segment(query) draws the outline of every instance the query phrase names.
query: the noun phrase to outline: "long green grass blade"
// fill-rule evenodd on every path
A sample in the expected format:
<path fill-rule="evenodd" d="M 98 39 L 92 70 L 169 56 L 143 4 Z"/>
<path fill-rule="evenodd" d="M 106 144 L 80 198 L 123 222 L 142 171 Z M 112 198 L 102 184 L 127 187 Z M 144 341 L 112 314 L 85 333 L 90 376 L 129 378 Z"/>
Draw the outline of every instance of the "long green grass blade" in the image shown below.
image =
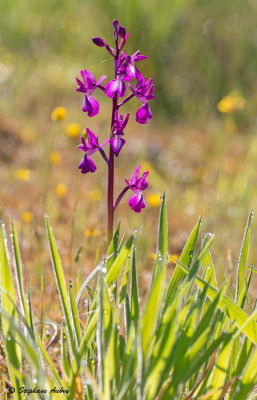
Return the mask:
<path fill-rule="evenodd" d="M 167 215 L 166 208 L 165 191 L 162 197 L 162 202 L 160 212 L 159 222 L 158 233 L 158 239 L 156 255 L 156 259 L 153 273 L 151 286 L 152 286 L 155 278 L 158 271 L 162 269 L 163 265 L 165 265 L 165 269 L 167 267 L 168 253 L 168 238 Z"/>
<path fill-rule="evenodd" d="M 114 261 L 106 277 L 106 282 L 109 286 L 117 280 L 122 269 L 125 263 L 128 256 L 130 256 L 131 250 L 133 243 L 134 239 L 134 235 L 132 235 L 129 239 L 126 244 L 122 249 L 119 254 Z"/>
<path fill-rule="evenodd" d="M 163 288 L 165 284 L 166 269 L 164 264 L 161 269 L 158 273 L 154 280 L 152 288 L 150 289 L 150 293 L 147 302 L 145 310 L 143 315 L 141 324 L 142 328 L 141 330 L 142 334 L 142 347 L 143 357 L 145 361 L 147 356 L 147 355 L 152 349 L 149 347 L 151 339 L 153 336 L 155 327 L 157 326 L 157 323 L 162 304 L 162 299 L 164 295 L 164 291 Z"/>
<path fill-rule="evenodd" d="M 242 290 L 245 284 L 246 271 L 247 267 L 247 260 L 249 247 L 250 233 L 250 226 L 251 220 L 253 216 L 253 211 L 251 208 L 249 215 L 246 226 L 244 235 L 238 263 L 237 276 L 236 297 L 236 302 L 238 301 Z"/>
<path fill-rule="evenodd" d="M 15 291 L 10 268 L 8 258 L 7 249 L 5 243 L 5 235 L 4 226 L 2 225 L 0 232 L 0 279 L 1 289 L 0 298 L 1 310 L 5 311 L 0 313 L 1 323 L 1 328 L 2 336 L 4 341 L 7 360 L 7 364 L 9 371 L 10 380 L 15 389 L 14 399 L 19 400 L 23 398 L 18 392 L 19 382 L 15 374 L 15 369 L 20 370 L 21 360 L 21 352 L 16 343 L 17 339 L 17 335 L 12 330 L 11 320 L 14 320 L 17 324 L 18 318 L 17 311 L 15 305 L 16 301 L 15 296 Z"/>
<path fill-rule="evenodd" d="M 107 271 L 108 272 L 116 257 L 118 252 L 119 244 L 120 225 L 120 223 L 119 223 L 117 228 L 111 241 L 106 257 L 108 258 L 106 263 L 106 267 Z"/>
<path fill-rule="evenodd" d="M 199 232 L 201 222 L 201 218 L 199 218 L 198 222 L 194 228 L 185 246 L 179 259 L 179 263 L 183 264 L 188 268 L 190 268 L 195 249 Z M 185 275 L 178 264 L 177 264 L 169 284 L 166 295 L 165 302 L 165 310 L 171 301 L 180 282 L 184 279 Z"/>
<path fill-rule="evenodd" d="M 16 274 L 18 290 L 21 304 L 22 308 L 22 310 L 30 326 L 31 321 L 30 320 L 30 315 L 28 306 L 24 292 L 23 286 L 22 271 L 22 265 L 17 235 L 13 218 L 11 220 L 11 228 L 12 244 L 14 260 L 15 272 Z"/>
<path fill-rule="evenodd" d="M 257 348 L 255 348 L 255 349 L 247 364 L 242 377 L 240 380 L 239 386 L 238 388 L 234 393 L 231 398 L 233 400 L 245 400 L 247 399 L 250 392 L 257 383 Z"/>
<path fill-rule="evenodd" d="M 78 347 L 79 346 L 81 341 L 81 334 L 80 329 L 78 312 L 75 299 L 75 295 L 73 289 L 71 280 L 70 279 L 68 287 L 69 293 L 69 298 L 71 313 L 71 315 L 73 326 L 76 339 L 76 343 Z"/>
<path fill-rule="evenodd" d="M 135 249 L 133 249 L 132 262 L 132 270 L 131 289 L 131 317 L 134 322 L 135 322 L 135 326 L 137 326 L 137 324 L 139 316 L 139 310 L 138 291 L 137 281 L 136 266 L 136 262 Z"/>
<path fill-rule="evenodd" d="M 68 334 L 69 338 L 69 343 L 70 343 L 73 355 L 75 355 L 76 351 L 76 346 L 72 328 L 72 321 L 69 306 L 69 301 L 65 281 L 64 273 L 62 267 L 60 258 L 56 246 L 52 231 L 49 224 L 48 218 L 46 218 L 46 224 L 49 242 L 50 249 L 52 260 L 52 264 L 54 273 L 56 280 L 59 293 L 62 307 L 67 327 Z"/>

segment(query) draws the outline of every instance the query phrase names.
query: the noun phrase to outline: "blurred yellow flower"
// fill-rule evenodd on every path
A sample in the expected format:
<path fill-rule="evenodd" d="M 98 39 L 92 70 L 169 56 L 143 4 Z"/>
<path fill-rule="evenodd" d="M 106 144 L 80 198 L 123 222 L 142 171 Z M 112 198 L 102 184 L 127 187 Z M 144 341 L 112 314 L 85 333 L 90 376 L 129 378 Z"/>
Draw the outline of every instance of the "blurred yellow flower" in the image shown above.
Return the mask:
<path fill-rule="evenodd" d="M 50 160 L 51 164 L 56 164 L 54 165 L 60 164 L 61 160 L 61 156 L 59 152 L 54 150 L 54 152 L 53 150 L 50 154 Z"/>
<path fill-rule="evenodd" d="M 146 171 L 148 170 L 150 174 L 153 170 L 153 166 L 148 162 L 144 162 L 141 166 L 141 171 Z"/>
<path fill-rule="evenodd" d="M 72 138 L 76 137 L 80 134 L 81 130 L 81 128 L 79 124 L 77 123 L 71 123 L 67 125 L 66 130 L 67 135 Z"/>
<path fill-rule="evenodd" d="M 177 261 L 174 261 L 179 259 L 179 255 L 177 254 L 170 254 L 172 255 L 168 255 L 168 263 L 176 264 L 176 262 Z M 150 258 L 154 259 L 155 261 L 156 257 L 156 253 L 150 253 Z"/>
<path fill-rule="evenodd" d="M 58 107 L 54 108 L 51 114 L 51 116 L 52 120 L 57 121 L 63 121 L 66 117 L 66 109 L 63 107 Z"/>
<path fill-rule="evenodd" d="M 177 254 L 172 254 L 168 256 L 168 263 L 176 264 L 176 262 L 177 261 L 174 261 L 179 259 L 179 255 Z"/>
<path fill-rule="evenodd" d="M 96 189 L 98 188 L 91 190 L 89 193 L 89 197 L 90 201 L 95 202 L 100 200 L 102 195 L 101 191 L 99 190 L 101 189 Z"/>
<path fill-rule="evenodd" d="M 33 218 L 33 214 L 31 212 L 27 211 L 26 211 L 24 212 L 23 212 L 21 216 L 23 221 L 29 223 L 27 222 L 31 222 Z"/>
<path fill-rule="evenodd" d="M 66 195 L 67 191 L 67 186 L 63 183 L 58 183 L 55 190 L 56 191 L 56 195 L 60 198 L 64 197 Z"/>
<path fill-rule="evenodd" d="M 147 201 L 150 207 L 159 207 L 161 203 L 161 197 L 160 193 L 156 192 L 152 193 L 149 193 L 146 198 L 147 198 Z"/>
<path fill-rule="evenodd" d="M 239 110 L 243 108 L 245 104 L 245 100 L 242 96 L 239 91 L 234 91 L 220 100 L 217 105 L 217 109 L 222 113 L 231 113 L 236 110 Z"/>
<path fill-rule="evenodd" d="M 24 181 L 28 181 L 30 179 L 31 175 L 31 170 L 30 170 L 26 168 L 21 168 L 16 170 L 15 175 L 18 180 Z"/>
<path fill-rule="evenodd" d="M 96 229 L 92 228 L 90 229 L 86 229 L 84 232 L 86 238 L 100 236 L 102 235 L 102 231 L 100 229 Z"/>

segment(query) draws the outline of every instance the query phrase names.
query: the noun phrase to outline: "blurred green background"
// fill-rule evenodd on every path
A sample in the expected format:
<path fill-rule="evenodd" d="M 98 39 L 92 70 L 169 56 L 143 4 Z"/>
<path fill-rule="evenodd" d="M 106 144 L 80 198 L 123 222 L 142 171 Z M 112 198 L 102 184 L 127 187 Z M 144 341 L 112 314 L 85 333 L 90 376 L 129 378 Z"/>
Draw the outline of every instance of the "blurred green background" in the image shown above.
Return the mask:
<path fill-rule="evenodd" d="M 38 266 L 37 272 L 47 261 L 38 257 L 38 248 L 43 247 L 44 213 L 48 212 L 58 238 L 62 244 L 64 263 L 67 268 L 76 263 L 75 256 L 80 248 L 83 262 L 93 263 L 98 247 L 100 256 L 105 246 L 105 209 L 106 171 L 99 159 L 99 171 L 93 176 L 79 176 L 77 169 L 81 156 L 75 147 L 79 144 L 79 136 L 72 138 L 66 134 L 68 123 L 77 123 L 83 128 L 87 126 L 102 137 L 108 136 L 110 108 L 110 102 L 100 93 L 98 98 L 101 112 L 95 119 L 89 119 L 81 112 L 82 96 L 76 92 L 75 76 L 79 76 L 81 69 L 88 68 L 98 77 L 105 73 L 111 80 L 113 75 L 112 60 L 108 53 L 92 44 L 91 37 L 100 36 L 112 44 L 112 20 L 117 19 L 131 32 L 126 47 L 128 53 L 138 50 L 149 57 L 139 67 L 143 75 L 154 78 L 156 100 L 150 103 L 154 118 L 145 126 L 139 126 L 132 120 L 138 104 L 129 105 L 132 116 L 126 131 L 127 146 L 117 162 L 117 192 L 136 165 L 140 163 L 151 170 L 148 208 L 137 217 L 133 214 L 126 203 L 122 204 L 116 222 L 121 219 L 124 232 L 138 227 L 138 253 L 142 260 L 142 267 L 152 267 L 151 255 L 154 251 L 158 219 L 158 197 L 165 189 L 168 200 L 171 254 L 178 254 L 199 215 L 203 215 L 203 231 L 210 231 L 217 234 L 214 246 L 214 258 L 220 269 L 219 280 L 223 279 L 228 257 L 234 260 L 238 259 L 243 230 L 250 207 L 257 208 L 257 11 L 257 0 L 224 0 L 220 2 L 213 0 L 164 0 L 160 2 L 151 0 L 86 0 L 63 1 L 1 0 L 0 27 L 0 154 L 1 203 L 0 218 L 8 221 L 9 214 L 14 214 L 20 226 L 27 262 Z M 51 111 L 58 106 L 64 106 L 68 114 L 64 122 L 51 123 Z M 48 149 L 58 153 L 59 161 L 49 163 Z M 253 240 L 257 241 L 257 224 L 253 222 Z M 65 189 L 61 196 L 56 187 L 61 184 Z M 240 98 L 240 106 L 234 105 L 234 97 Z M 217 104 L 225 97 L 225 105 L 217 108 Z M 257 261 L 253 250 L 250 260 Z"/>

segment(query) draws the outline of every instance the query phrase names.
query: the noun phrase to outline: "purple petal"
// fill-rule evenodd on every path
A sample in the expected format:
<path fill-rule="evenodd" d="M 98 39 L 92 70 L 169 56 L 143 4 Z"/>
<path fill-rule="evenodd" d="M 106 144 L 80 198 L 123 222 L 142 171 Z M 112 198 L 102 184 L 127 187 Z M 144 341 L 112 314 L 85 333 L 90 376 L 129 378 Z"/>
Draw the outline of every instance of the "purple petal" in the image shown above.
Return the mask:
<path fill-rule="evenodd" d="M 129 119 L 130 113 L 128 113 L 123 123 L 122 124 L 122 129 L 126 129 L 125 128 L 127 124 Z"/>
<path fill-rule="evenodd" d="M 119 22 L 118 20 L 114 20 L 112 24 L 114 29 L 114 36 L 115 42 L 118 38 Z"/>
<path fill-rule="evenodd" d="M 84 93 L 86 92 L 86 89 L 84 83 L 82 83 L 76 76 L 76 80 L 79 86 L 78 87 L 76 90 L 76 91 Z"/>
<path fill-rule="evenodd" d="M 98 146 L 98 142 L 97 138 L 92 131 L 88 128 L 86 128 L 87 135 L 88 139 L 88 144 L 90 148 L 94 148 Z"/>
<path fill-rule="evenodd" d="M 105 89 L 105 94 L 112 99 L 117 92 L 117 97 L 123 97 L 125 93 L 126 89 L 126 85 L 125 84 L 121 78 L 117 78 L 117 79 L 112 80 L 106 84 Z"/>
<path fill-rule="evenodd" d="M 92 117 L 98 114 L 99 112 L 99 103 L 95 99 L 90 96 L 85 96 L 85 101 L 84 99 L 82 110 L 85 112 L 87 112 L 89 117 Z"/>
<path fill-rule="evenodd" d="M 148 58 L 146 57 L 148 56 L 140 55 L 140 50 L 137 51 L 131 56 L 134 62 L 137 62 Z"/>
<path fill-rule="evenodd" d="M 126 31 L 125 27 L 121 26 L 119 26 L 119 30 L 118 33 L 121 38 L 125 39 L 126 35 Z"/>
<path fill-rule="evenodd" d="M 129 63 L 126 69 L 126 77 L 125 75 L 124 80 L 129 81 L 133 78 L 136 78 L 137 74 L 137 70 L 138 71 L 136 67 L 133 63 Z"/>
<path fill-rule="evenodd" d="M 85 84 L 88 80 L 91 81 L 93 82 L 91 83 L 95 83 L 95 78 L 94 76 L 89 70 L 85 69 L 86 70 L 82 70 L 81 73 L 82 78 L 85 80 Z"/>
<path fill-rule="evenodd" d="M 99 86 L 106 77 L 106 75 L 102 75 L 96 83 L 96 86 Z"/>
<path fill-rule="evenodd" d="M 142 208 L 145 208 L 145 203 L 144 198 L 142 194 L 143 193 L 135 193 L 129 200 L 129 204 L 132 210 L 133 210 L 137 213 L 141 212 Z"/>
<path fill-rule="evenodd" d="M 106 45 L 106 43 L 102 38 L 98 37 L 93 37 L 92 39 L 93 43 L 99 47 L 105 47 Z"/>
<path fill-rule="evenodd" d="M 84 174 L 91 172 L 91 173 L 96 171 L 96 166 L 90 157 L 88 157 L 85 155 L 81 161 L 78 167 L 78 169 L 81 169 L 81 173 Z"/>
<path fill-rule="evenodd" d="M 124 145 L 127 142 L 120 136 L 122 135 L 116 135 L 111 139 L 110 140 L 110 145 L 111 145 L 115 155 L 118 156 L 121 149 Z"/>
<path fill-rule="evenodd" d="M 144 172 L 141 178 L 137 180 L 136 187 L 137 185 L 137 188 L 143 191 L 144 190 L 148 187 L 148 182 L 146 180 L 147 175 L 148 177 L 149 171 L 145 171 L 147 172 Z"/>
<path fill-rule="evenodd" d="M 83 151 L 87 151 L 88 149 L 88 147 L 85 140 L 83 136 L 81 136 L 81 143 L 78 147 L 79 149 Z"/>
<path fill-rule="evenodd" d="M 138 165 L 130 177 L 129 181 L 131 185 L 135 185 L 138 177 L 139 171 L 141 167 L 142 166 Z"/>
<path fill-rule="evenodd" d="M 151 119 L 152 117 L 152 115 L 150 109 L 148 105 L 148 103 L 145 104 L 144 104 L 137 110 L 136 114 L 136 118 L 135 118 L 138 123 L 142 124 L 146 124 L 148 119 Z"/>

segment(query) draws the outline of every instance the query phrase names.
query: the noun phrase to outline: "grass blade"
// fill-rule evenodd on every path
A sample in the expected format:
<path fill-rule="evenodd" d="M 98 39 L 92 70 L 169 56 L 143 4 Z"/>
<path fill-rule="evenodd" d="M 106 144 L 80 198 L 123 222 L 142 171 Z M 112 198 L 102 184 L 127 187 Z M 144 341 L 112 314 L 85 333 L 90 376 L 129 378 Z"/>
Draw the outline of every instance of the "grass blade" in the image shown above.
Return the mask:
<path fill-rule="evenodd" d="M 52 231 L 49 224 L 48 218 L 46 218 L 46 225 L 48 236 L 50 249 L 52 260 L 52 264 L 55 276 L 60 297 L 62 308 L 64 315 L 68 333 L 69 341 L 72 351 L 74 356 L 76 352 L 76 347 L 72 327 L 72 323 L 69 306 L 69 302 L 67 292 L 65 281 L 64 273 L 62 267 L 60 258 L 56 246 Z"/>
<path fill-rule="evenodd" d="M 236 302 L 238 302 L 241 292 L 242 291 L 245 284 L 245 280 L 247 265 L 247 260 L 249 247 L 250 231 L 250 226 L 251 220 L 253 216 L 253 211 L 251 208 L 248 218 L 246 226 L 239 258 L 237 273 L 237 277 L 236 296 Z"/>
<path fill-rule="evenodd" d="M 199 218 L 198 222 L 194 228 L 186 244 L 178 261 L 182 264 L 189 268 L 190 268 L 195 249 L 199 232 L 201 222 L 201 218 Z M 179 284 L 185 277 L 185 273 L 181 269 L 179 264 L 177 264 L 169 284 L 166 295 L 164 308 L 166 309 L 168 305 L 171 301 Z"/>

